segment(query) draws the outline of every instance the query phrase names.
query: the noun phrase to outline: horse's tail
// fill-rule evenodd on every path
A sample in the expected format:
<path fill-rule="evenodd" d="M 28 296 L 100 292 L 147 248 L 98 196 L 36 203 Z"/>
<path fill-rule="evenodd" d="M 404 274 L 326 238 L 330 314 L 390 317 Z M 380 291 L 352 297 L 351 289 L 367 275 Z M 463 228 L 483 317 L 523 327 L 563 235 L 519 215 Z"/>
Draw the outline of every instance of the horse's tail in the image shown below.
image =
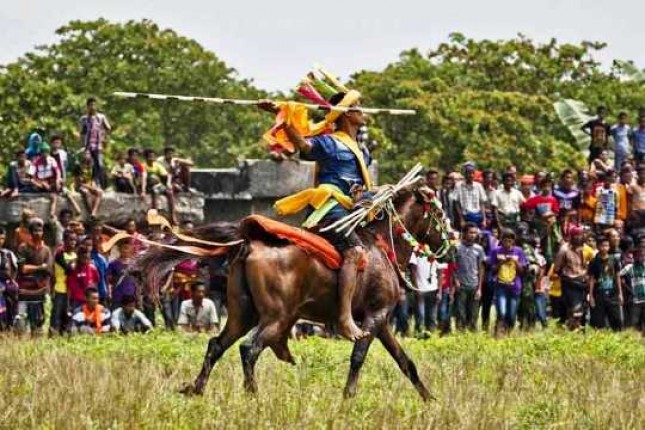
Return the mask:
<path fill-rule="evenodd" d="M 197 260 L 201 263 L 213 258 L 221 258 L 225 260 L 230 260 L 244 256 L 247 248 L 245 242 L 230 246 L 220 247 L 204 246 L 203 248 L 210 251 L 221 251 L 218 256 L 214 256 L 215 252 L 202 255 L 189 254 L 181 250 L 182 246 L 194 246 L 195 244 L 177 238 L 168 243 L 172 247 L 159 247 L 153 246 L 137 258 L 130 270 L 141 273 L 144 279 L 147 292 L 154 298 L 158 298 L 162 286 L 166 282 L 171 271 L 178 265 L 188 260 Z M 191 236 L 201 240 L 221 243 L 239 241 L 242 237 L 238 223 L 219 222 L 195 228 Z"/>

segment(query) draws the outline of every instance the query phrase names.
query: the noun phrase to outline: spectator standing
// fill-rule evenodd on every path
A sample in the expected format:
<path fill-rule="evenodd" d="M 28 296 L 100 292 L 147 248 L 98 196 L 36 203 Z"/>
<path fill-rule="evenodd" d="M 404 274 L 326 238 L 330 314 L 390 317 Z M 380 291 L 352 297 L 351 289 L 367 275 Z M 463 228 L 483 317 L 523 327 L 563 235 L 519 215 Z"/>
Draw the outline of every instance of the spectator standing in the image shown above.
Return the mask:
<path fill-rule="evenodd" d="M 554 214 L 558 214 L 560 209 L 558 201 L 552 194 L 553 182 L 549 176 L 543 178 L 539 184 L 540 188 L 539 189 L 540 193 L 526 200 L 522 206 L 523 209 L 531 209 L 535 211 L 537 215 L 543 216 L 542 215 L 547 212 L 553 212 Z"/>
<path fill-rule="evenodd" d="M 500 228 L 515 228 L 520 219 L 520 205 L 524 203 L 525 199 L 521 192 L 515 186 L 515 175 L 511 173 L 504 173 L 502 179 L 503 183 L 503 187 L 491 193 L 491 203 L 493 210 L 494 219 Z"/>
<path fill-rule="evenodd" d="M 101 234 L 102 228 L 102 224 L 98 223 L 93 227 L 90 239 L 85 237 L 84 244 L 91 250 L 90 252 L 91 260 L 98 273 L 98 278 L 96 287 L 99 293 L 101 304 L 106 304 L 110 298 L 109 293 L 107 279 L 107 271 L 109 263 L 107 258 L 103 253 L 102 246 L 103 238 Z"/>
<path fill-rule="evenodd" d="M 564 169 L 560 175 L 560 180 L 558 185 L 553 189 L 553 195 L 556 199 L 560 210 L 558 214 L 561 220 L 567 211 L 579 209 L 580 197 L 580 192 L 576 186 L 573 171 L 569 169 Z"/>
<path fill-rule="evenodd" d="M 451 172 L 443 177 L 442 183 L 442 187 L 439 193 L 439 198 L 444 212 L 450 221 L 450 225 L 454 228 L 458 228 L 458 221 L 456 209 L 456 193 L 455 189 L 456 183 L 455 177 L 457 173 Z"/>
<path fill-rule="evenodd" d="M 178 321 L 178 325 L 185 331 L 192 332 L 209 332 L 218 330 L 218 318 L 215 305 L 210 299 L 206 298 L 206 288 L 204 284 L 198 283 L 194 283 L 191 287 L 192 298 L 181 303 L 180 313 Z"/>
<path fill-rule="evenodd" d="M 85 303 L 86 293 L 89 290 L 99 291 L 96 288 L 99 282 L 99 274 L 97 269 L 92 262 L 91 253 L 91 249 L 85 241 L 77 250 L 77 258 L 76 265 L 67 276 L 67 285 L 71 308 L 75 311 Z"/>
<path fill-rule="evenodd" d="M 18 270 L 18 262 L 14 253 L 5 247 L 6 237 L 6 230 L 0 226 L 0 331 L 6 330 L 12 326 L 15 309 L 16 298 L 15 294 L 18 290 L 18 286 L 16 282 L 16 278 Z"/>
<path fill-rule="evenodd" d="M 483 248 L 477 243 L 478 229 L 474 223 L 469 222 L 464 226 L 462 242 L 456 247 L 456 256 L 457 270 L 455 279 L 456 302 L 457 324 L 459 329 L 463 329 L 468 328 L 474 331 L 476 327 L 478 315 L 478 306 L 481 296 L 482 286 L 485 275 L 484 265 L 486 258 Z"/>
<path fill-rule="evenodd" d="M 105 166 L 103 158 L 103 152 L 107 145 L 107 134 L 111 131 L 111 127 L 106 116 L 97 111 L 97 103 L 95 98 L 88 98 L 86 104 L 87 113 L 80 118 L 79 127 L 82 148 L 90 152 L 92 163 L 93 181 L 102 188 L 106 188 L 105 171 Z"/>
<path fill-rule="evenodd" d="M 19 273 L 17 279 L 19 288 L 18 297 L 18 307 L 16 319 L 16 327 L 19 333 L 25 333 L 28 325 L 32 335 L 41 335 L 45 317 L 44 308 L 45 295 L 49 292 L 49 286 L 52 274 L 52 264 L 53 260 L 51 251 L 44 242 L 44 222 L 39 218 L 34 217 L 29 220 L 29 232 L 31 236 L 31 241 L 23 243 L 18 247 Z"/>
<path fill-rule="evenodd" d="M 565 243 L 559 250 L 554 263 L 554 273 L 560 278 L 563 299 L 568 321 L 571 328 L 577 328 L 583 321 L 588 279 L 587 270 L 589 263 L 593 257 L 593 250 L 584 244 L 584 232 L 581 228 L 571 231 L 571 239 L 569 243 Z"/>
<path fill-rule="evenodd" d="M 110 311 L 99 303 L 99 296 L 98 291 L 94 288 L 88 288 L 85 292 L 84 303 L 75 310 L 72 319 L 72 334 L 98 334 L 109 332 L 110 328 Z"/>
<path fill-rule="evenodd" d="M 616 171 L 620 171 L 623 163 L 628 157 L 630 153 L 630 141 L 632 137 L 632 129 L 628 122 L 628 115 L 624 112 L 620 112 L 618 116 L 618 123 L 612 127 L 610 133 L 614 141 L 614 151 L 615 159 L 614 168 Z"/>
<path fill-rule="evenodd" d="M 118 247 L 119 257 L 115 260 L 109 263 L 107 270 L 107 280 L 109 285 L 109 289 L 111 293 L 111 304 L 113 309 L 125 306 L 124 301 L 127 296 L 137 297 L 137 284 L 135 278 L 128 271 L 131 264 L 134 253 L 134 248 L 131 240 L 127 239 L 118 243 Z"/>
<path fill-rule="evenodd" d="M 581 130 L 585 133 L 590 136 L 589 157 L 589 165 L 596 159 L 599 158 L 601 152 L 607 149 L 608 145 L 608 138 L 610 134 L 610 126 L 605 119 L 608 110 L 603 106 L 599 106 L 597 109 L 597 117 L 594 119 L 589 121 L 582 126 Z"/>
<path fill-rule="evenodd" d="M 623 325 L 621 308 L 623 304 L 623 297 L 622 288 L 620 282 L 620 260 L 609 253 L 610 249 L 610 240 L 606 237 L 601 237 L 598 242 L 598 252 L 591 262 L 589 269 L 589 302 L 591 309 L 591 325 L 595 328 L 605 328 L 607 319 L 611 328 L 615 331 L 620 331 Z"/>
<path fill-rule="evenodd" d="M 625 277 L 631 285 L 632 298 L 629 304 L 630 308 L 628 314 L 630 318 L 626 325 L 640 331 L 645 336 L 645 240 L 641 239 L 636 252 L 635 258 L 633 263 L 626 266 L 621 270 L 621 276 Z"/>
<path fill-rule="evenodd" d="M 121 301 L 121 306 L 116 309 L 112 314 L 111 319 L 111 325 L 113 331 L 125 334 L 136 332 L 144 333 L 152 329 L 152 324 L 142 312 L 136 309 L 136 297 L 129 295 L 125 295 Z"/>
<path fill-rule="evenodd" d="M 55 252 L 54 259 L 54 293 L 52 297 L 52 307 L 50 319 L 50 334 L 60 334 L 68 330 L 69 326 L 68 316 L 69 306 L 68 276 L 72 273 L 76 262 L 77 256 L 76 252 L 77 238 L 76 234 L 70 230 L 65 230 L 63 234 L 63 246 Z"/>
<path fill-rule="evenodd" d="M 522 249 L 515 245 L 515 233 L 511 230 L 503 230 L 501 237 L 501 245 L 493 250 L 491 256 L 491 263 L 495 276 L 496 286 L 495 291 L 497 318 L 496 333 L 503 329 L 511 331 L 514 327 L 517 315 L 517 311 L 522 284 L 522 274 L 527 265 L 526 257 Z"/>
<path fill-rule="evenodd" d="M 635 183 L 631 184 L 628 188 L 628 195 L 630 199 L 629 210 L 629 223 L 633 230 L 634 229 L 639 228 L 645 225 L 645 165 L 641 164 L 637 169 L 637 179 Z"/>
<path fill-rule="evenodd" d="M 486 192 L 481 184 L 474 181 L 475 171 L 475 166 L 473 162 L 469 162 L 464 165 L 464 169 L 465 181 L 456 186 L 456 193 L 457 209 L 459 217 L 460 225 L 463 226 L 468 222 L 474 223 L 479 228 L 485 227 L 486 220 L 485 215 Z"/>
<path fill-rule="evenodd" d="M 441 280 L 441 298 L 438 313 L 439 324 L 442 336 L 451 332 L 451 306 L 454 302 L 455 293 L 454 288 L 455 284 L 453 278 L 458 268 L 451 255 L 450 259 L 445 268 L 441 273 L 440 282 Z"/>
<path fill-rule="evenodd" d="M 634 129 L 632 134 L 632 138 L 634 150 L 634 157 L 636 161 L 637 165 L 639 165 L 645 161 L 645 115 L 641 115 L 639 118 L 639 123 L 638 128 Z"/>
<path fill-rule="evenodd" d="M 438 263 L 435 258 L 429 258 L 425 255 L 418 255 L 413 252 L 409 264 L 412 285 L 417 289 L 416 296 L 415 331 L 419 334 L 424 329 L 427 331 L 434 331 L 437 327 L 437 322 L 438 306 L 441 299 L 441 291 L 439 287 L 441 283 L 441 272 L 447 265 Z"/>
<path fill-rule="evenodd" d="M 619 205 L 619 199 L 618 192 L 615 186 L 615 173 L 612 169 L 603 176 L 602 187 L 599 187 L 596 191 L 596 208 L 594 221 L 599 231 L 613 227 L 615 223 Z"/>

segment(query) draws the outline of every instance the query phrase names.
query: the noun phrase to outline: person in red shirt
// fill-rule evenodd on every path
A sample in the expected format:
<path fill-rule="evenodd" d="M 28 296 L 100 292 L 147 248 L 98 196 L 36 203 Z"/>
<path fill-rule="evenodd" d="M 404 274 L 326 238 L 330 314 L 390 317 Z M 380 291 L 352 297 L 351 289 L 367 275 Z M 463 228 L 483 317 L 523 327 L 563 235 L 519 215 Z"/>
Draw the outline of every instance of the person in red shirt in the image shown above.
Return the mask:
<path fill-rule="evenodd" d="M 540 194 L 529 198 L 521 206 L 522 209 L 533 209 L 539 216 L 547 212 L 559 213 L 560 208 L 557 199 L 552 194 L 552 187 L 553 183 L 551 178 L 547 177 L 540 181 Z"/>
<path fill-rule="evenodd" d="M 90 288 L 97 288 L 99 281 L 99 274 L 97 269 L 92 262 L 91 255 L 91 248 L 83 245 L 78 248 L 77 255 L 77 260 L 76 267 L 70 273 L 67 278 L 67 285 L 71 308 L 75 310 L 85 303 L 86 290 Z"/>
<path fill-rule="evenodd" d="M 133 166 L 134 170 L 134 183 L 140 196 L 143 198 L 145 197 L 147 188 L 147 171 L 144 163 L 139 160 L 140 152 L 137 148 L 130 148 L 127 152 L 127 162 Z"/>
<path fill-rule="evenodd" d="M 445 335 L 449 333 L 451 328 L 451 305 L 454 300 L 454 290 L 453 275 L 457 269 L 457 263 L 451 260 L 443 270 L 440 277 L 441 283 L 440 287 L 441 289 L 441 297 L 439 307 L 439 327 L 442 335 Z"/>

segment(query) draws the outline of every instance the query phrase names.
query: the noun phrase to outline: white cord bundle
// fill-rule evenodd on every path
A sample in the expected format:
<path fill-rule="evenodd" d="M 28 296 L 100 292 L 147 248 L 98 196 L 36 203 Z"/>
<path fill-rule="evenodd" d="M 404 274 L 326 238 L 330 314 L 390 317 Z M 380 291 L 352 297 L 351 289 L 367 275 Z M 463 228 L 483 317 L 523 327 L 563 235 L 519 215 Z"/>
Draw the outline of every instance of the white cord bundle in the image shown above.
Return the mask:
<path fill-rule="evenodd" d="M 345 231 L 345 236 L 349 236 L 362 222 L 366 220 L 371 212 L 376 212 L 384 209 L 397 193 L 403 189 L 408 188 L 423 179 L 419 174 L 423 168 L 419 162 L 395 185 L 382 187 L 376 194 L 373 200 L 367 205 L 363 206 L 333 223 L 319 230 L 323 232 L 334 229 L 338 233 Z"/>

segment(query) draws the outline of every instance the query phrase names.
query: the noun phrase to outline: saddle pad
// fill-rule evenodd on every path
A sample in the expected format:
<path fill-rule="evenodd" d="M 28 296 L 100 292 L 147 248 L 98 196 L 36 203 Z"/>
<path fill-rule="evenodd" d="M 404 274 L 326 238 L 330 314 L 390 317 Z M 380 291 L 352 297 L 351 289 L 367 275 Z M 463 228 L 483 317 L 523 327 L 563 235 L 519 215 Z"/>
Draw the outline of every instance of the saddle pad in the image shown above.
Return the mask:
<path fill-rule="evenodd" d="M 328 267 L 333 270 L 338 270 L 342 264 L 342 256 L 327 240 L 320 236 L 300 228 L 289 225 L 261 215 L 251 215 L 241 220 L 241 227 L 242 231 L 252 231 L 258 228 L 268 235 L 287 241 L 297 246 L 306 252 L 316 257 Z"/>

